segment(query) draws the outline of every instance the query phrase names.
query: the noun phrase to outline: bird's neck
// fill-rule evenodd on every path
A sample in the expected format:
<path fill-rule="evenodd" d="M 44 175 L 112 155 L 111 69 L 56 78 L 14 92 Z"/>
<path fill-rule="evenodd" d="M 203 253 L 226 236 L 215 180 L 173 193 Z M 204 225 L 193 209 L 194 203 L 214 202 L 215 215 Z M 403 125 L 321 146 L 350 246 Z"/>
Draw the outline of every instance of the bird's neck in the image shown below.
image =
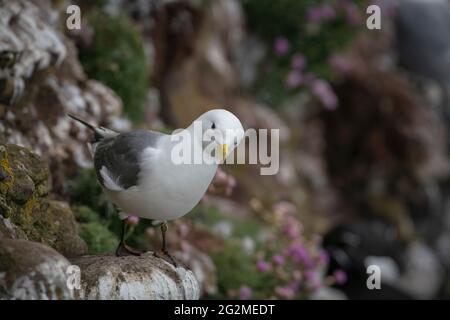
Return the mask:
<path fill-rule="evenodd" d="M 174 157 L 181 157 L 183 160 L 183 164 L 209 167 L 216 171 L 218 165 L 213 156 L 205 152 L 205 146 L 202 140 L 202 131 L 195 127 L 194 124 L 187 128 L 174 133 L 170 136 L 167 136 L 171 143 L 166 143 L 165 146 L 170 146 L 171 150 L 165 154 L 170 154 L 172 163 L 180 164 L 180 158 L 174 159 Z"/>

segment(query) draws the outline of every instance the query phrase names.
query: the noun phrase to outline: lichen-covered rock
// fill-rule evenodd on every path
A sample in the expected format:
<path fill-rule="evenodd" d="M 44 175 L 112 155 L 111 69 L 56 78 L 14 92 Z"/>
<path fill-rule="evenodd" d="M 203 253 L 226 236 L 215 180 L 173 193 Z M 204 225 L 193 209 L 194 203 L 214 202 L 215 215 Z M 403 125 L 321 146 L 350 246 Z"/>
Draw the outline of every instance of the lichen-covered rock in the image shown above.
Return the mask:
<path fill-rule="evenodd" d="M 69 206 L 63 202 L 49 199 L 47 195 L 49 191 L 49 172 L 48 167 L 42 159 L 28 149 L 14 145 L 0 145 L 0 168 L 5 174 L 4 178 L 0 183 L 0 213 L 1 217 L 0 226 L 0 236 L 11 238 L 27 239 L 44 243 L 52 247 L 62 254 L 69 256 L 85 254 L 86 246 L 82 239 L 78 236 L 76 223 L 72 212 Z"/>
<path fill-rule="evenodd" d="M 49 10 L 49 2 L 40 0 L 33 2 L 22 0 L 16 0 L 14 1 L 0 2 L 0 40 L 1 48 L 0 52 L 3 62 L 0 66 L 0 79 L 4 80 L 2 83 L 6 86 L 10 86 L 11 90 L 2 90 L 0 97 L 0 101 L 9 104 L 14 104 L 20 97 L 24 90 L 25 84 L 25 80 L 31 77 L 35 71 L 44 69 L 52 65 L 57 65 L 63 60 L 66 55 L 67 51 L 58 32 L 54 27 L 57 22 L 57 15 Z M 46 12 L 48 16 L 39 13 Z"/>
<path fill-rule="evenodd" d="M 114 92 L 103 84 L 86 76 L 78 60 L 77 50 L 74 44 L 64 32 L 62 19 L 65 7 L 47 0 L 28 1 L 24 0 L 0 1 L 0 113 L 2 117 L 0 124 L 0 138 L 7 142 L 29 148 L 49 162 L 51 170 L 56 173 L 52 175 L 53 186 L 61 194 L 68 176 L 72 176 L 78 166 L 87 167 L 91 165 L 89 153 L 85 145 L 91 138 L 90 133 L 87 129 L 76 124 L 67 117 L 66 113 L 76 113 L 90 122 L 103 124 L 113 127 L 121 126 L 126 129 L 129 123 L 117 121 L 122 109 L 122 102 Z M 21 179 L 28 193 L 15 193 L 17 197 L 26 198 L 31 192 L 32 186 L 29 180 Z"/>
<path fill-rule="evenodd" d="M 46 0 L 40 0 L 32 2 L 24 0 L 15 0 L 1 3 L 1 22 L 2 26 L 1 39 L 5 49 L 14 52 L 21 51 L 20 63 L 14 66 L 16 75 L 26 77 L 32 75 L 35 70 L 45 68 L 52 64 L 59 62 L 66 56 L 66 49 L 61 40 L 60 34 L 54 28 L 58 22 L 56 13 L 50 11 L 50 2 Z M 50 16 L 43 16 L 39 14 L 46 11 Z"/>
<path fill-rule="evenodd" d="M 104 299 L 151 300 L 184 299 L 198 299 L 200 290 L 196 279 L 191 271 L 180 265 L 176 268 L 164 260 L 155 257 L 150 251 L 138 257 L 132 256 L 121 257 L 109 256 L 85 256 L 73 259 L 71 262 L 75 265 L 79 266 L 81 270 L 81 290 L 75 290 L 74 294 L 76 299 Z"/>
<path fill-rule="evenodd" d="M 67 269 L 70 265 L 68 260 L 54 250 L 42 244 L 24 240 L 16 240 L 0 238 L 0 299 L 16 299 L 39 300 L 72 299 L 73 293 L 67 285 Z"/>
<path fill-rule="evenodd" d="M 8 219 L 9 218 L 4 218 L 1 214 L 0 217 L 0 238 L 5 237 L 3 238 L 14 239 L 22 239 L 27 240 L 27 237 L 25 233 Z"/>

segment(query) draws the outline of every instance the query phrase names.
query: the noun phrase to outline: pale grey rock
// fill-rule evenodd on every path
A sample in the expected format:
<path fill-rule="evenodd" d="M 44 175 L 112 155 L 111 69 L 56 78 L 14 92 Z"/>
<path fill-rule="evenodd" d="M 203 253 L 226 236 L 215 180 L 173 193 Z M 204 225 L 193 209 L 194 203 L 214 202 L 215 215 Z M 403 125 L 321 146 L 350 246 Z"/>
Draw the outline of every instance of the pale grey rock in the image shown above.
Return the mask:
<path fill-rule="evenodd" d="M 217 270 L 215 265 L 211 258 L 206 254 L 198 249 L 194 246 L 184 243 L 183 246 L 183 250 L 177 251 L 175 254 L 176 258 L 187 266 L 192 272 L 197 280 L 200 290 L 200 296 L 207 295 L 213 295 L 217 293 Z"/>
<path fill-rule="evenodd" d="M 437 294 L 444 277 L 444 272 L 443 268 L 434 252 L 426 245 L 420 242 L 416 242 L 408 247 L 405 254 L 405 265 L 406 269 L 398 281 L 393 283 L 399 288 L 419 299 L 432 299 L 436 293 Z"/>
<path fill-rule="evenodd" d="M 395 282 L 399 278 L 400 272 L 399 268 L 397 264 L 391 257 L 385 256 L 369 256 L 365 258 L 364 263 L 367 268 L 372 265 L 379 266 L 381 274 L 381 279 L 382 283 L 387 283 L 391 284 Z"/>
<path fill-rule="evenodd" d="M 0 215 L 0 238 L 5 237 L 5 238 L 14 239 L 23 239 L 27 240 L 27 238 L 24 232 L 14 224 L 11 221 L 11 220 Z"/>
<path fill-rule="evenodd" d="M 72 263 L 80 267 L 81 271 L 81 288 L 74 292 L 76 299 L 86 299 L 91 300 L 95 299 L 106 300 L 175 300 L 186 299 L 190 300 L 199 298 L 199 284 L 191 271 L 182 266 L 175 267 L 162 259 L 154 257 L 150 251 L 138 257 L 134 256 L 117 257 L 115 256 L 85 256 L 73 259 Z"/>
<path fill-rule="evenodd" d="M 337 289 L 325 286 L 325 287 L 318 288 L 320 289 L 314 291 L 309 297 L 309 299 L 314 300 L 348 300 L 348 297 L 341 291 Z"/>
<path fill-rule="evenodd" d="M 7 79 L 14 85 L 11 94 L 11 103 L 15 103 L 24 90 L 25 84 L 24 80 L 30 78 L 35 71 L 44 69 L 52 65 L 59 65 L 68 53 L 60 35 L 54 27 L 57 22 L 55 13 L 50 10 L 50 5 L 49 1 L 39 1 L 13 0 L 15 1 L 0 2 L 0 47 L 2 52 L 13 53 L 16 61 L 7 67 L 0 68 L 0 79 Z"/>
<path fill-rule="evenodd" d="M 41 300 L 50 300 L 73 299 L 73 292 L 68 288 L 66 272 L 70 264 L 68 260 L 54 250 L 42 244 L 25 240 L 20 240 L 0 238 L 0 299 Z"/>

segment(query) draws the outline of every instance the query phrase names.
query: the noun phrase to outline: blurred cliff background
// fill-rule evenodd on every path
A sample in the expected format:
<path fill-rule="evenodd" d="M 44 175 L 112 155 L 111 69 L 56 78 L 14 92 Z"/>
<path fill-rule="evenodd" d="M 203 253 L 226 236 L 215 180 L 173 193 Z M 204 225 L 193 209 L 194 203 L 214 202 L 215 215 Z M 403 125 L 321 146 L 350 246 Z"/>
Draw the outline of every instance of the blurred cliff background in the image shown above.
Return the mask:
<path fill-rule="evenodd" d="M 91 134 L 65 116 L 68 111 L 89 121 L 121 131 L 142 127 L 167 132 L 185 126 L 207 109 L 226 107 L 240 118 L 245 128 L 281 129 L 280 172 L 274 176 L 260 176 L 258 165 L 223 166 L 206 196 L 191 214 L 169 225 L 169 245 L 178 258 L 190 267 L 200 284 L 202 298 L 352 299 L 361 298 L 441 299 L 450 297 L 450 181 L 449 177 L 450 91 L 450 2 L 443 0 L 356 1 L 346 0 L 191 0 L 165 1 L 125 0 L 35 1 L 0 1 L 0 267 L 0 296 L 12 295 L 6 277 L 27 267 L 26 260 L 7 253 L 15 240 L 37 241 L 58 251 L 57 260 L 86 254 L 112 254 L 117 244 L 120 225 L 115 210 L 106 200 L 97 184 L 86 144 Z M 133 230 L 129 242 L 138 248 L 151 250 L 159 245 L 159 233 L 148 222 L 131 217 L 128 221 Z M 366 29 L 366 7 L 372 3 L 379 5 L 382 13 L 381 30 Z M 367 290 L 367 265 L 377 264 L 382 270 L 382 290 Z M 72 3 L 81 7 L 81 30 L 66 29 L 66 8 Z M 47 249 L 17 245 L 25 258 Z M 59 292 L 55 298 L 68 298 Z M 57 269 L 48 277 L 57 277 Z"/>

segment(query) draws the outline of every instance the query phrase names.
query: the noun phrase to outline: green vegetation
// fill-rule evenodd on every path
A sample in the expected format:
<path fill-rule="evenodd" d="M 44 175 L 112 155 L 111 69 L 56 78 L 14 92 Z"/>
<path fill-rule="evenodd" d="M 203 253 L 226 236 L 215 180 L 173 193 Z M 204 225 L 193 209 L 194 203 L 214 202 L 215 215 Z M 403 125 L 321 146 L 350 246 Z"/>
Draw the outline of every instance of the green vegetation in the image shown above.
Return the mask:
<path fill-rule="evenodd" d="M 276 281 L 274 277 L 267 273 L 263 273 L 257 270 L 254 254 L 246 252 L 243 243 L 244 238 L 251 238 L 255 245 L 255 250 L 259 250 L 264 245 L 257 241 L 262 231 L 263 227 L 262 222 L 254 219 L 242 219 L 225 212 L 221 212 L 218 208 L 202 204 L 197 207 L 193 213 L 189 215 L 191 219 L 204 226 L 209 230 L 213 230 L 219 223 L 229 223 L 231 226 L 231 233 L 228 237 L 223 237 L 224 247 L 220 252 L 214 252 L 210 253 L 212 259 L 217 269 L 218 290 L 217 294 L 210 298 L 226 299 L 229 298 L 229 290 L 238 290 L 243 285 L 251 287 L 253 291 L 253 298 L 263 298 L 269 296 Z"/>
<path fill-rule="evenodd" d="M 242 285 L 246 285 L 252 288 L 253 292 L 253 298 L 258 299 L 267 298 L 272 291 L 272 289 L 276 282 L 276 278 L 269 273 L 262 273 L 257 269 L 254 257 L 246 253 L 243 249 L 241 245 L 232 240 L 227 240 L 223 251 L 212 255 L 212 258 L 217 268 L 218 286 L 218 294 L 213 298 L 218 298 L 225 299 L 230 297 L 227 294 L 229 289 L 238 290 Z"/>
<path fill-rule="evenodd" d="M 129 18 L 123 16 L 115 17 L 96 11 L 89 16 L 89 20 L 94 30 L 94 36 L 91 46 L 80 49 L 80 60 L 89 77 L 99 80 L 114 90 L 122 99 L 126 116 L 135 123 L 139 123 L 141 121 L 146 99 L 147 91 L 149 84 L 149 67 L 145 56 L 143 40 L 141 36 L 135 28 Z"/>
<path fill-rule="evenodd" d="M 328 62 L 330 55 L 343 49 L 348 42 L 359 32 L 358 26 L 349 22 L 349 11 L 344 9 L 336 1 L 330 0 L 319 1 L 315 0 L 280 0 L 276 1 L 268 0 L 242 0 L 249 26 L 269 48 L 268 53 L 259 69 L 260 75 L 254 85 L 254 89 L 257 96 L 270 105 L 277 105 L 297 91 L 286 88 L 286 77 L 291 70 L 292 58 L 294 54 L 301 54 L 307 59 L 307 72 L 312 74 L 321 79 L 330 80 L 332 75 Z M 329 8 L 329 18 L 314 22 L 309 16 L 313 8 L 324 5 Z M 277 56 L 273 49 L 276 39 L 281 37 L 287 39 L 289 43 L 289 51 L 281 56 Z M 352 1 L 348 6 L 355 5 L 353 9 L 358 10 L 365 1 L 361 0 Z"/>
<path fill-rule="evenodd" d="M 109 217 L 115 213 L 115 209 L 108 200 L 97 180 L 94 169 L 86 169 L 78 171 L 79 173 L 75 179 L 69 184 L 69 192 L 73 203 L 83 205 L 84 210 L 89 209 L 103 217 Z"/>
<path fill-rule="evenodd" d="M 93 222 L 84 223 L 80 225 L 80 234 L 81 238 L 85 241 L 88 246 L 88 250 L 89 254 L 98 254 L 110 252 L 114 252 L 118 242 L 116 235 L 100 222 L 95 221 Z"/>
<path fill-rule="evenodd" d="M 72 208 L 77 221 L 80 225 L 79 234 L 87 244 L 89 253 L 96 254 L 110 252 L 114 250 L 117 245 L 120 226 L 120 220 L 117 215 L 113 206 L 107 199 L 96 179 L 96 175 L 93 169 L 86 169 L 80 171 L 77 177 L 70 183 L 69 190 L 73 204 Z"/>

